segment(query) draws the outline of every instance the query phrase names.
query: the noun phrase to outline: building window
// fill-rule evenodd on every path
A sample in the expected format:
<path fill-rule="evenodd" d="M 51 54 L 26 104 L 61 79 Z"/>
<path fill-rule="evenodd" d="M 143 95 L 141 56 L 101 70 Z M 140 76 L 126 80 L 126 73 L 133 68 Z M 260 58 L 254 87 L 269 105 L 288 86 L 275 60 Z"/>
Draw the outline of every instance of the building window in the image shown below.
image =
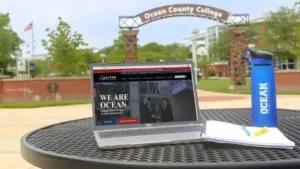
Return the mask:
<path fill-rule="evenodd" d="M 275 64 L 275 68 L 278 70 L 294 70 L 295 68 L 295 59 L 291 58 L 292 59 L 275 59 L 274 64 Z"/>
<path fill-rule="evenodd" d="M 291 70 L 295 69 L 295 59 L 288 59 L 288 69 L 293 69 Z"/>
<path fill-rule="evenodd" d="M 295 70 L 296 66 L 295 67 L 296 62 L 295 64 L 295 59 L 278 59 L 274 60 L 274 66 L 276 70 Z M 247 62 L 246 65 L 246 74 L 249 76 L 251 72 L 251 64 Z"/>

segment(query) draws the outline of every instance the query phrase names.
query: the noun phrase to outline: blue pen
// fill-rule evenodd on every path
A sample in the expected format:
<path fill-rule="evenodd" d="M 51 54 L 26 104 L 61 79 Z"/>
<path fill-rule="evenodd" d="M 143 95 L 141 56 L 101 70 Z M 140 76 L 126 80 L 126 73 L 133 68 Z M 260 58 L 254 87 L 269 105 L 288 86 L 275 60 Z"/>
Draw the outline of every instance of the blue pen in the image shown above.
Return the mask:
<path fill-rule="evenodd" d="M 241 127 L 244 132 L 245 132 L 247 136 L 250 136 L 251 135 L 249 131 L 247 130 L 245 126 L 242 125 Z"/>

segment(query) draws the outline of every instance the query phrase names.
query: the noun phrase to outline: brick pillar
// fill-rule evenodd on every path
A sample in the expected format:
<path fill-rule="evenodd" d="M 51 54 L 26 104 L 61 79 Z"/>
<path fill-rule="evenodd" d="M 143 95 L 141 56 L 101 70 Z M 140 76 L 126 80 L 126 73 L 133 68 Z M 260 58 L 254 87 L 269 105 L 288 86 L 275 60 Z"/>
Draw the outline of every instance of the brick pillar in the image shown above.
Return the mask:
<path fill-rule="evenodd" d="M 246 70 L 245 51 L 245 47 L 246 39 L 245 35 L 246 29 L 243 27 L 231 27 L 230 29 L 229 27 L 230 45 L 230 64 L 231 82 L 230 89 L 235 89 L 246 88 Z"/>
<path fill-rule="evenodd" d="M 139 31 L 140 30 L 123 30 L 124 38 L 125 54 L 125 61 L 128 62 L 137 62 L 137 35 Z"/>

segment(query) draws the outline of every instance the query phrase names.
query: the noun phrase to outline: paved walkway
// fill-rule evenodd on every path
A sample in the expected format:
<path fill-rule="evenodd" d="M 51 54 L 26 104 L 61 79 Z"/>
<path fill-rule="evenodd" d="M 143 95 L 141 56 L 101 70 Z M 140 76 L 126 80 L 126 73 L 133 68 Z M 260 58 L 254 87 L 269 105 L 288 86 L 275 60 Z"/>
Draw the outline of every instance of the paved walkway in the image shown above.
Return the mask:
<path fill-rule="evenodd" d="M 249 95 L 233 94 L 228 94 L 212 92 L 201 90 L 198 89 L 198 98 L 200 103 L 205 102 L 209 102 L 226 101 L 231 101 L 244 99 L 249 98 L 251 97 Z"/>
<path fill-rule="evenodd" d="M 36 169 L 31 165 L 23 160 L 20 154 L 20 138 L 26 133 L 40 127 L 47 125 L 64 121 L 87 117 L 91 117 L 91 104 L 86 104 L 84 105 L 66 106 L 42 108 L 28 109 L 0 109 L 0 159 L 1 169 Z M 248 95 L 229 94 L 217 93 L 199 90 L 198 92 L 200 109 L 210 109 L 233 108 L 250 108 L 251 103 L 250 96 Z M 286 95 L 279 95 L 277 99 L 278 108 L 295 109 L 300 110 L 300 95 L 296 96 Z"/>
<path fill-rule="evenodd" d="M 250 108 L 251 106 L 251 95 L 241 94 L 235 94 L 219 93 L 200 90 L 198 90 L 199 101 L 200 109 L 212 109 L 233 108 Z M 300 95 L 277 95 L 277 106 L 278 108 L 300 110 Z M 210 101 L 208 98 L 210 97 L 214 99 L 214 101 Z M 201 97 L 205 98 L 202 102 Z"/>

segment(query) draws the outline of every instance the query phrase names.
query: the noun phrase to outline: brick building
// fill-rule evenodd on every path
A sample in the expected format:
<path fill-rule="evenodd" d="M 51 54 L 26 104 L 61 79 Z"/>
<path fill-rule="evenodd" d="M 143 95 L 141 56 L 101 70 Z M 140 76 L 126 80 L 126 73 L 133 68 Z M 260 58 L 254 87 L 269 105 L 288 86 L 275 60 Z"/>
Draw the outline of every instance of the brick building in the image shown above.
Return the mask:
<path fill-rule="evenodd" d="M 201 59 L 201 56 L 208 55 L 209 57 L 209 52 L 208 52 L 211 45 L 218 39 L 219 35 L 222 31 L 226 31 L 226 25 L 219 24 L 208 27 L 206 30 L 201 31 L 201 33 L 192 36 L 185 39 L 191 39 L 195 37 L 196 37 L 197 41 L 203 46 L 199 46 L 197 53 L 198 59 Z M 251 29 L 251 37 L 247 40 L 249 47 L 257 47 L 262 46 L 267 43 L 266 42 L 264 38 L 264 35 L 267 30 L 265 24 L 264 19 L 262 16 L 261 18 L 257 18 L 250 21 L 252 24 L 256 24 L 258 25 L 253 28 L 248 28 Z M 300 73 L 300 57 L 285 59 L 280 59 L 275 56 L 274 63 L 277 71 L 291 71 L 295 72 L 299 71 Z M 216 76 L 225 77 L 229 77 L 230 75 L 229 67 L 228 62 L 217 62 L 208 67 L 210 68 L 208 69 L 215 71 Z M 249 65 L 247 65 L 247 74 L 250 74 L 250 70 L 251 70 Z"/>
<path fill-rule="evenodd" d="M 258 18 L 252 21 L 258 25 L 257 28 L 256 33 L 255 33 L 248 39 L 248 43 L 250 47 L 256 47 L 262 46 L 266 44 L 266 42 L 264 38 L 264 34 L 266 33 L 266 26 L 264 20 L 264 18 Z M 286 57 L 290 59 L 281 59 L 275 56 L 274 62 L 276 70 L 279 71 L 295 71 L 299 70 L 300 72 L 300 57 L 290 58 L 292 57 L 286 56 Z M 248 69 L 249 71 L 249 68 Z"/>

